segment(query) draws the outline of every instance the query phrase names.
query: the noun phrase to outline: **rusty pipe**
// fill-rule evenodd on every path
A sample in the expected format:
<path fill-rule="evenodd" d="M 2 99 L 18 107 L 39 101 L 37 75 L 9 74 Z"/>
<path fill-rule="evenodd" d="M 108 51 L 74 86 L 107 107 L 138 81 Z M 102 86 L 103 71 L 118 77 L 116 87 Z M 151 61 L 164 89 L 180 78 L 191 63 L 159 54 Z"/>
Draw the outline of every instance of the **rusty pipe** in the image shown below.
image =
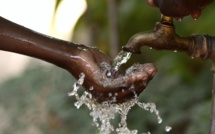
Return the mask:
<path fill-rule="evenodd" d="M 174 50 L 187 53 L 189 55 L 194 58 L 209 59 L 212 61 L 212 69 L 214 80 L 213 79 L 212 100 L 211 117 L 211 121 L 209 133 L 211 134 L 215 134 L 215 36 L 203 35 L 192 35 L 188 37 L 181 37 L 175 33 L 175 30 L 172 19 L 171 17 L 163 16 L 160 22 L 156 24 L 155 29 L 149 32 L 141 33 L 140 33 L 133 36 L 123 48 L 124 51 L 126 51 L 134 53 L 141 53 L 139 49 L 143 46 L 146 46 L 151 47 L 158 50 Z"/>
<path fill-rule="evenodd" d="M 147 46 L 157 50 L 170 50 L 175 51 L 184 52 L 191 56 L 196 58 L 200 58 L 204 59 L 208 58 L 210 51 L 208 50 L 209 48 L 207 41 L 209 36 L 205 35 L 192 35 L 188 37 L 182 37 L 176 34 L 174 24 L 173 26 L 173 21 L 172 17 L 162 16 L 161 21 L 156 24 L 154 29 L 152 31 L 139 33 L 131 37 L 128 42 L 123 48 L 124 51 L 141 54 L 140 48 L 144 46 Z"/>

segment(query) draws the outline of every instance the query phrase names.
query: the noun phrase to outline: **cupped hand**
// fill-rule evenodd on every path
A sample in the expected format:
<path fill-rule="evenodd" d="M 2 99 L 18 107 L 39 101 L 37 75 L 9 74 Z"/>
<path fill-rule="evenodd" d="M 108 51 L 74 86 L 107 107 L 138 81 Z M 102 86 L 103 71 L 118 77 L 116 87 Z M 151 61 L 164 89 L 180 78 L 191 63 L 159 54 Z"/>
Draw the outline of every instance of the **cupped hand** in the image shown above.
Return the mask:
<path fill-rule="evenodd" d="M 111 68 L 111 64 L 112 62 L 108 56 L 107 56 L 102 52 L 95 48 L 91 48 L 84 46 L 80 46 L 80 50 L 77 54 L 75 62 L 76 62 L 76 64 L 72 66 L 72 70 L 77 70 L 70 72 L 77 78 L 80 73 L 84 73 L 85 77 L 83 85 L 87 91 L 91 93 L 96 100 L 96 101 L 100 102 L 107 101 L 111 101 L 114 103 L 120 103 L 135 97 L 139 95 L 147 85 L 148 83 L 153 77 L 156 72 L 156 67 L 152 64 L 135 64 L 126 70 L 125 74 L 120 73 L 118 74 L 114 77 L 108 78 L 106 74 Z"/>
<path fill-rule="evenodd" d="M 182 17 L 190 15 L 195 19 L 197 19 L 201 14 L 201 10 L 204 8 L 214 0 L 147 0 L 147 1 L 150 6 L 157 7 L 160 9 L 161 13 L 167 16 L 178 18 L 184 18 Z"/>

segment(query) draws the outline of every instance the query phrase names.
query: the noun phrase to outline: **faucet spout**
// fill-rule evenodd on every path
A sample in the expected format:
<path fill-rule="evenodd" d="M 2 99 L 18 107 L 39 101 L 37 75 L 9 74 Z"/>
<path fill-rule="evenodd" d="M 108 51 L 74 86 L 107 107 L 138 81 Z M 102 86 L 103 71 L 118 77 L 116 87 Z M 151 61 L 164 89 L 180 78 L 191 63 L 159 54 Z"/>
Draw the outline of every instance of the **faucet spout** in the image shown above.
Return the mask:
<path fill-rule="evenodd" d="M 159 50 L 174 50 L 178 51 L 185 52 L 190 55 L 192 54 L 192 52 L 194 45 L 194 38 L 192 37 L 193 36 L 184 38 L 185 37 L 181 37 L 175 33 L 175 29 L 171 17 L 163 16 L 159 23 L 157 23 L 155 27 L 152 31 L 139 33 L 130 38 L 128 42 L 123 48 L 124 51 L 126 51 L 134 53 L 141 53 L 140 49 L 142 46 L 146 46 Z"/>

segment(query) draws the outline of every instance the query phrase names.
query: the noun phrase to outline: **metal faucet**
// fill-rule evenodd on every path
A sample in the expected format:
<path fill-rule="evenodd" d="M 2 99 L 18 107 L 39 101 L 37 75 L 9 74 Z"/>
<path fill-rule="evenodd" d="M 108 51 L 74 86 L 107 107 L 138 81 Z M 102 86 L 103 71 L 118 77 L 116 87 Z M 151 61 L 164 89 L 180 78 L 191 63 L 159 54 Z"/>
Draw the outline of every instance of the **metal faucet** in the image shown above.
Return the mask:
<path fill-rule="evenodd" d="M 175 33 L 175 29 L 173 23 L 173 18 L 171 17 L 166 16 L 162 15 L 160 22 L 157 23 L 152 31 L 147 32 L 139 33 L 130 38 L 128 42 L 123 48 L 124 51 L 141 54 L 140 48 L 143 46 L 147 46 L 158 50 L 171 50 L 175 51 L 184 52 L 188 54 L 190 56 L 194 58 L 200 58 L 204 60 L 209 59 L 212 61 L 212 65 L 213 81 L 212 98 L 211 119 L 211 123 L 210 127 L 209 134 L 215 134 L 215 36 L 203 35 L 192 35 L 188 37 L 181 37 Z"/>
<path fill-rule="evenodd" d="M 173 18 L 171 17 L 166 16 L 162 15 L 160 22 L 156 24 L 154 29 L 148 32 L 144 32 L 136 34 L 130 38 L 128 42 L 123 48 L 124 51 L 141 54 L 140 48 L 143 46 L 147 46 L 158 50 L 170 50 L 175 51 L 184 52 L 191 56 L 191 57 L 198 58 L 206 59 L 210 57 L 211 56 L 215 58 L 215 56 L 211 55 L 212 48 L 211 47 L 211 43 L 213 43 L 215 39 L 213 37 L 206 35 L 192 35 L 188 37 L 181 37 L 175 33 L 175 28 L 173 22 Z"/>

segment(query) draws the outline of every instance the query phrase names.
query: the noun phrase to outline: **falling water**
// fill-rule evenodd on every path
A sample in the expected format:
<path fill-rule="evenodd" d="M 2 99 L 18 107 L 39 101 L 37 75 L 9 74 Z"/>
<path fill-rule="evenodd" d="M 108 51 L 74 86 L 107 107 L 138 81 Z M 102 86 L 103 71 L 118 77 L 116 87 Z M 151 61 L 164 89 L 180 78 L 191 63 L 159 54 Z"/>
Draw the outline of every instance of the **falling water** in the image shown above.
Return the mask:
<path fill-rule="evenodd" d="M 100 133 L 101 134 L 110 134 L 110 133 L 115 131 L 119 134 L 137 134 L 139 130 L 130 130 L 128 129 L 126 119 L 127 121 L 127 115 L 131 108 L 136 105 L 145 110 L 155 114 L 156 115 L 158 124 L 162 123 L 162 119 L 159 114 L 159 112 L 156 108 L 156 105 L 153 103 L 145 103 L 139 102 L 139 101 L 137 96 L 129 101 L 119 104 L 113 104 L 112 101 L 106 101 L 102 103 L 99 103 L 95 101 L 90 93 L 86 91 L 80 96 L 79 97 L 78 90 L 83 83 L 84 83 L 84 79 L 85 77 L 84 73 L 81 73 L 77 82 L 74 83 L 72 92 L 68 93 L 69 96 L 75 96 L 76 100 L 77 100 L 74 104 L 77 109 L 79 109 L 83 104 L 85 105 L 91 110 L 90 115 L 93 119 L 93 124 L 99 129 Z M 121 118 L 121 120 L 118 124 L 118 128 L 113 128 L 115 127 L 111 124 L 111 120 L 115 119 L 115 115 L 118 115 L 116 114 L 120 114 Z M 172 129 L 169 125 L 165 127 L 166 132 L 168 132 Z M 152 134 L 149 132 L 145 132 L 147 133 L 141 133 L 144 134 Z M 89 90 L 93 90 L 92 86 Z"/>
<path fill-rule="evenodd" d="M 67 94 L 70 96 L 72 96 L 77 95 L 77 92 L 80 87 L 83 83 L 84 82 L 85 74 L 83 73 L 82 72 L 79 76 L 79 78 L 77 82 L 73 84 L 73 91 Z M 79 96 L 77 96 L 77 97 L 78 97 Z"/>
<path fill-rule="evenodd" d="M 132 54 L 131 52 L 127 52 L 122 50 L 116 57 L 113 62 L 112 67 L 112 69 L 107 73 L 107 77 L 111 77 L 113 75 L 119 70 L 120 66 L 128 61 Z"/>
<path fill-rule="evenodd" d="M 83 104 L 85 105 L 91 110 L 90 115 L 93 119 L 93 124 L 99 129 L 100 133 L 101 134 L 110 134 L 110 133 L 115 131 L 119 134 L 137 134 L 139 130 L 130 130 L 128 129 L 126 119 L 127 121 L 127 115 L 132 107 L 136 105 L 143 109 L 152 113 L 156 115 L 158 124 L 162 124 L 162 119 L 160 115 L 158 110 L 156 109 L 156 105 L 153 103 L 145 103 L 139 102 L 138 97 L 138 96 L 135 91 L 133 86 L 132 86 L 128 89 L 133 92 L 135 97 L 135 98 L 123 103 L 119 104 L 115 104 L 112 102 L 115 102 L 114 97 L 113 98 L 113 100 L 100 103 L 99 103 L 95 101 L 90 93 L 86 91 L 80 96 L 79 97 L 78 90 L 80 87 L 84 82 L 85 74 L 81 73 L 77 82 L 74 83 L 72 92 L 68 93 L 69 96 L 75 96 L 76 100 L 77 100 L 74 104 L 77 109 L 79 109 Z M 119 69 L 121 65 L 127 62 L 131 55 L 131 53 L 129 52 L 121 51 L 118 55 L 114 60 L 112 65 L 112 69 L 107 73 L 107 77 L 110 77 L 116 73 Z M 111 124 L 111 120 L 115 119 L 115 114 L 119 114 L 121 118 L 121 120 L 118 124 L 118 128 L 113 128 L 115 127 Z M 164 131 L 168 132 L 172 129 L 170 126 L 166 126 Z M 111 96 L 109 97 L 118 95 L 117 93 L 110 93 L 107 95 Z M 91 86 L 89 90 L 90 91 L 95 90 Z M 151 134 L 149 131 L 141 134 Z M 122 89 L 122 92 L 124 92 L 124 89 Z"/>

